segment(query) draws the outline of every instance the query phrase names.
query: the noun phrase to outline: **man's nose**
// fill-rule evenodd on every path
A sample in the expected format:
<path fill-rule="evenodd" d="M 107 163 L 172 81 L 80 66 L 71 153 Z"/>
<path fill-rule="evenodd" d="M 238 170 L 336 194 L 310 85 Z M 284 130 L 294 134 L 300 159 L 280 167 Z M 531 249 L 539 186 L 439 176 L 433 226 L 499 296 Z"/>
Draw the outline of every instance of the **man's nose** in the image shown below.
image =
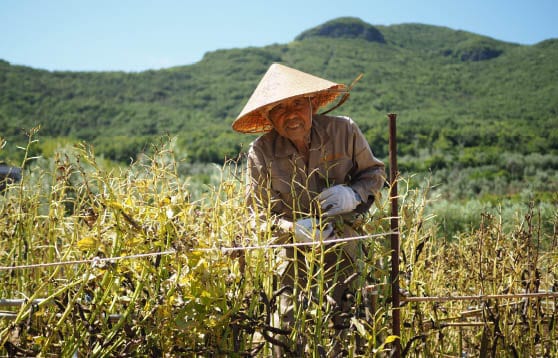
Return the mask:
<path fill-rule="evenodd" d="M 296 111 L 292 108 L 289 108 L 286 112 L 284 118 L 285 116 L 285 120 L 296 118 L 298 115 Z"/>

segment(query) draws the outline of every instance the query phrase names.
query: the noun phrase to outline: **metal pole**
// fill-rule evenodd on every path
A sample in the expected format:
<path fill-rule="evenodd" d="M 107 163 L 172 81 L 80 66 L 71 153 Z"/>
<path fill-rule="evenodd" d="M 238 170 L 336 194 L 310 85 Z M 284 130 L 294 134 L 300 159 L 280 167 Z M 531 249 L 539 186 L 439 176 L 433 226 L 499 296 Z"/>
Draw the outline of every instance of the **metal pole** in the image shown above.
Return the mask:
<path fill-rule="evenodd" d="M 390 192 L 389 196 L 391 201 L 391 256 L 392 268 L 391 273 L 392 303 L 392 334 L 398 337 L 394 342 L 394 349 L 392 357 L 399 358 L 401 353 L 400 326 L 400 298 L 399 275 L 399 254 L 400 250 L 399 237 L 399 227 L 398 198 L 397 181 L 398 177 L 397 158 L 396 123 L 397 114 L 393 113 L 388 113 L 389 125 L 389 151 L 390 173 L 389 184 L 390 182 Z"/>

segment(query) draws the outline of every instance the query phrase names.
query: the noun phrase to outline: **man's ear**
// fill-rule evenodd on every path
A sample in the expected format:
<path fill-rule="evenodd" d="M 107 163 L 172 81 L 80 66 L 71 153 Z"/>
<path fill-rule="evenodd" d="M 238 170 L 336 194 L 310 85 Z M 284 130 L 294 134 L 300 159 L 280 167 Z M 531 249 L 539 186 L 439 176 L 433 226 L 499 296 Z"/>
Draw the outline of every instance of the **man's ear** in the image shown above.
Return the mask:
<path fill-rule="evenodd" d="M 269 117 L 269 109 L 266 107 L 259 109 L 259 111 L 261 116 L 266 119 L 269 123 L 270 125 L 274 125 Z"/>
<path fill-rule="evenodd" d="M 310 98 L 310 102 L 312 109 L 312 114 L 314 114 L 316 113 L 318 108 L 317 97 L 312 97 Z"/>

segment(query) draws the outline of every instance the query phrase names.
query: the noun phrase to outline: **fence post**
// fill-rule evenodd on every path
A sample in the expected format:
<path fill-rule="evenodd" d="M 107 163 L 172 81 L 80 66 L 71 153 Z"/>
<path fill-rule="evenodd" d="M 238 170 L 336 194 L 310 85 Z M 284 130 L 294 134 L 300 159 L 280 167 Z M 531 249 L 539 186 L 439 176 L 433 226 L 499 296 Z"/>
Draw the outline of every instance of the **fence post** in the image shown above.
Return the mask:
<path fill-rule="evenodd" d="M 389 196 L 391 203 L 391 260 L 392 264 L 390 280 L 391 280 L 392 298 L 392 334 L 398 338 L 394 341 L 394 349 L 392 357 L 399 358 L 401 354 L 400 323 L 400 303 L 399 270 L 399 253 L 400 249 L 399 236 L 399 229 L 398 196 L 397 181 L 398 177 L 397 158 L 396 121 L 397 115 L 394 113 L 388 113 L 389 125 L 389 147 L 390 179 L 389 177 L 390 191 Z"/>

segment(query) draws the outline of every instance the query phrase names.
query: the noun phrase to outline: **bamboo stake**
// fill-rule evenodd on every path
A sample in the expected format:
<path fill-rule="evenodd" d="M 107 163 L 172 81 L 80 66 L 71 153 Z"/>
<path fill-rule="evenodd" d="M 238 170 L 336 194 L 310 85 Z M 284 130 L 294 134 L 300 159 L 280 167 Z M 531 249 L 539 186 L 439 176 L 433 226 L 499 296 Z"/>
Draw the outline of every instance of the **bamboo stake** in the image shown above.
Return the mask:
<path fill-rule="evenodd" d="M 27 300 L 23 299 L 0 299 L 0 307 L 5 306 L 12 307 L 21 306 L 27 303 Z M 33 305 L 37 305 L 43 302 L 46 299 L 34 299 L 31 304 Z"/>
<path fill-rule="evenodd" d="M 537 293 L 529 293 L 507 294 L 481 295 L 459 296 L 435 297 L 437 296 L 419 297 L 409 297 L 401 296 L 401 301 L 412 302 L 440 302 L 453 301 L 476 300 L 503 299 L 522 298 L 545 298 L 554 297 L 558 298 L 558 292 L 539 292 Z"/>
<path fill-rule="evenodd" d="M 455 327 L 460 328 L 470 327 L 489 326 L 493 326 L 495 323 L 492 321 L 476 321 L 454 322 L 449 322 L 445 321 L 437 322 L 425 321 L 427 322 L 423 322 L 423 327 L 425 330 L 429 330 Z M 546 318 L 542 317 L 539 321 L 541 323 L 549 323 L 551 320 L 550 316 Z M 508 323 L 508 325 L 512 325 L 517 323 Z M 522 322 L 523 324 L 527 324 L 527 322 Z"/>
<path fill-rule="evenodd" d="M 0 320 L 3 320 L 14 321 L 17 319 L 18 315 L 17 313 L 4 312 L 0 312 Z M 110 322 L 114 322 L 118 321 L 121 317 L 123 315 L 119 314 L 110 314 L 112 315 L 108 315 L 108 319 Z M 62 317 L 62 314 L 58 313 L 54 316 L 58 318 Z"/>
<path fill-rule="evenodd" d="M 389 124 L 389 150 L 390 172 L 390 189 L 391 211 L 391 254 L 392 268 L 390 277 L 392 288 L 392 315 L 393 323 L 392 334 L 397 337 L 394 343 L 393 357 L 399 358 L 401 353 L 400 315 L 399 260 L 400 245 L 399 240 L 398 200 L 397 183 L 398 172 L 397 163 L 396 119 L 397 115 L 394 113 L 388 114 Z"/>

